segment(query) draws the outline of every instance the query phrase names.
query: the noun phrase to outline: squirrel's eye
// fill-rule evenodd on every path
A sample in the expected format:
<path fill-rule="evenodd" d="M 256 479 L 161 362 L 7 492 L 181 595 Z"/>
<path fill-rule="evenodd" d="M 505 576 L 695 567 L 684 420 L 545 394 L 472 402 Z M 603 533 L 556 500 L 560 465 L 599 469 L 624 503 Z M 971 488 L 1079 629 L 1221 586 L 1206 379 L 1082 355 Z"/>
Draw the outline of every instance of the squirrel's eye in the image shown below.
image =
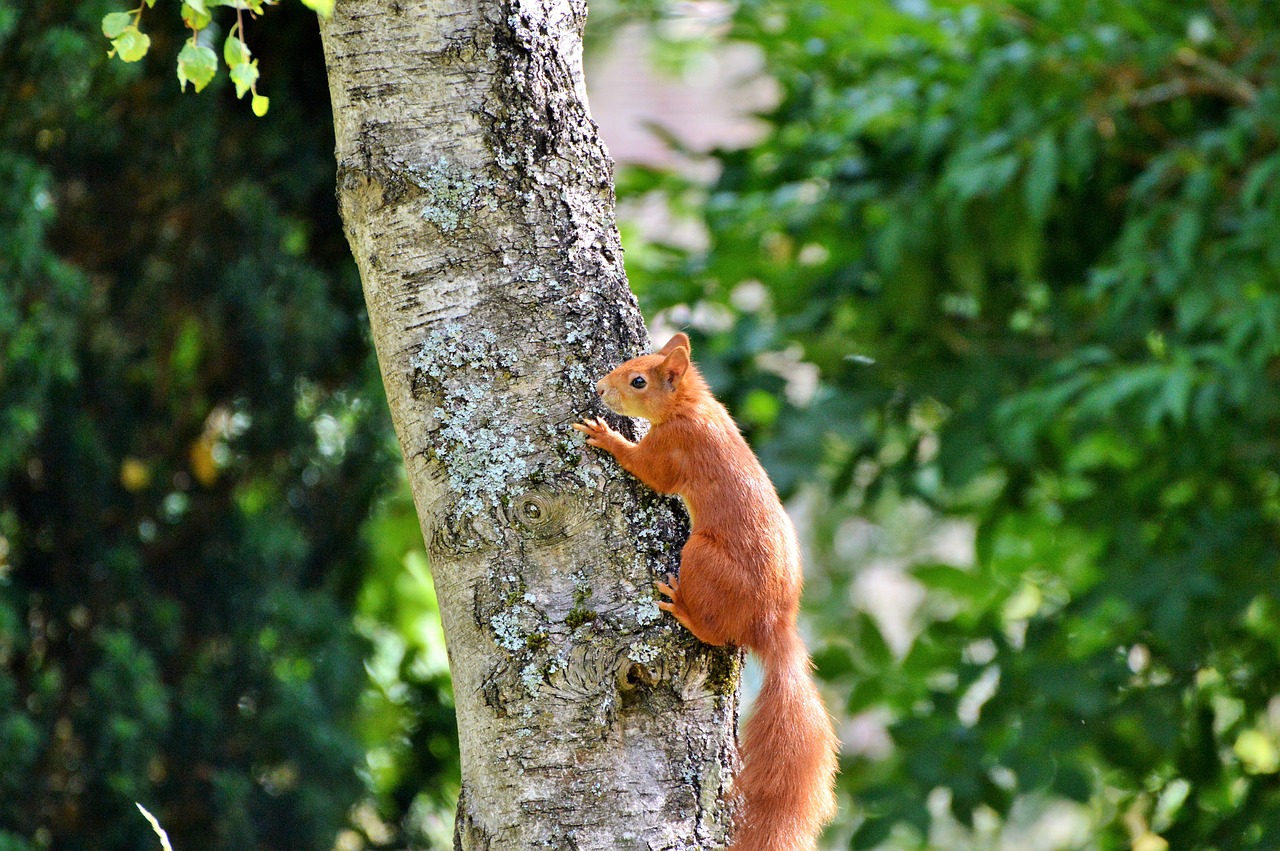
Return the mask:
<path fill-rule="evenodd" d="M 647 383 L 645 378 L 641 376 L 636 376 L 631 382 L 631 386 L 637 389 L 643 389 Z"/>

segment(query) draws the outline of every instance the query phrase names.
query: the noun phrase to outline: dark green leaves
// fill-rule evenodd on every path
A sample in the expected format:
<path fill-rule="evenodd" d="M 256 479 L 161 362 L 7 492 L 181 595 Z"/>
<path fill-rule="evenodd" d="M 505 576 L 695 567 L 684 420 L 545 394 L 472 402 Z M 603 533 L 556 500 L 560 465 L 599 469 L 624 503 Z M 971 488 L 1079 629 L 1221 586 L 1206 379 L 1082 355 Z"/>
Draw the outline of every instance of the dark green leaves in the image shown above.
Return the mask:
<path fill-rule="evenodd" d="M 160 847 L 133 804 L 141 800 L 165 825 L 177 849 L 331 848 L 355 808 L 375 812 L 379 838 L 406 847 L 431 847 L 432 840 L 399 830 L 408 813 L 443 811 L 457 768 L 442 647 L 432 633 L 433 659 L 411 652 L 379 612 L 361 621 L 400 656 L 377 654 L 385 676 L 372 686 L 363 666 L 370 644 L 351 625 L 370 559 L 359 529 L 394 474 L 394 449 L 369 348 L 359 335 L 359 284 L 332 207 L 314 201 L 333 194 L 333 145 L 318 38 L 310 13 L 270 15 L 260 33 L 279 49 L 279 84 L 300 94 L 294 108 L 256 121 L 213 80 L 195 102 L 174 86 L 174 62 L 183 45 L 176 1 L 143 6 L 141 27 L 169 57 L 106 62 L 98 21 L 126 5 L 105 0 L 0 1 L 0 80 L 24 82 L 0 111 L 0 518 L 0 844 L 8 851 L 133 851 Z M 410 537 L 381 528 L 367 538 L 387 554 L 378 586 L 399 603 L 416 593 L 403 580 Z M 335 452 L 317 448 L 318 426 L 338 421 L 345 439 Z M 236 11 L 208 5 L 222 27 L 217 43 L 197 39 L 220 54 Z M 377 751 L 378 785 L 361 781 L 367 744 Z M 415 605 L 408 642 L 422 645 L 425 606 Z M 379 702 L 377 723 L 364 731 L 365 690 Z M 107 21 L 116 39 L 135 26 L 133 13 Z M 420 537 L 409 502 L 401 497 L 404 530 Z"/>

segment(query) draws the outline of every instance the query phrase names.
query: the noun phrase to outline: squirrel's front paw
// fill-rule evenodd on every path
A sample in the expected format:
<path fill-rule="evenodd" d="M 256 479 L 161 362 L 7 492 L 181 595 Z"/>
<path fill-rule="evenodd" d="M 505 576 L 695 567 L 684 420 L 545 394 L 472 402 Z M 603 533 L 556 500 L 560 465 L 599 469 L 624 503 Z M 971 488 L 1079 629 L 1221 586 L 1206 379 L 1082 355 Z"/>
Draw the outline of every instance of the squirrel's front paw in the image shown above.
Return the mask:
<path fill-rule="evenodd" d="M 724 643 L 709 641 L 696 630 L 679 598 L 680 592 L 680 585 L 677 577 L 667 573 L 664 581 L 659 581 L 655 583 L 656 588 L 661 595 L 670 599 L 660 600 L 657 604 L 660 609 L 671 614 L 679 623 L 706 643 Z"/>
<path fill-rule="evenodd" d="M 583 422 L 573 424 L 573 428 L 587 435 L 587 444 L 607 449 L 620 437 L 609 425 L 599 418 L 586 418 Z"/>

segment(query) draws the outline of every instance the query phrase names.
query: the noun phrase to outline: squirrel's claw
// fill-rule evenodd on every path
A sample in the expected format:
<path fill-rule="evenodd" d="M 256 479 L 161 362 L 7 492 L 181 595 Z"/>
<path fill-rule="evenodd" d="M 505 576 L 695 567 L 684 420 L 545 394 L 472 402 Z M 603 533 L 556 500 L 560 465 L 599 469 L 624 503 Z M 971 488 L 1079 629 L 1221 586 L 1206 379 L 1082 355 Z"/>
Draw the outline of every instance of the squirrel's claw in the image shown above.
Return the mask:
<path fill-rule="evenodd" d="M 673 600 L 662 600 L 657 603 L 660 610 L 671 614 L 680 625 L 700 639 L 707 643 L 706 638 L 695 629 L 689 618 L 687 613 L 678 602 Z M 678 591 L 678 587 L 674 589 L 664 583 L 657 583 L 659 590 L 664 594 Z"/>
<path fill-rule="evenodd" d="M 606 442 L 615 434 L 609 425 L 603 420 L 599 418 L 585 418 L 582 422 L 572 424 L 572 428 L 585 434 L 588 438 L 586 442 L 590 445 L 608 449 Z"/>
<path fill-rule="evenodd" d="M 663 581 L 659 581 L 655 583 L 658 591 L 665 596 L 674 598 L 679 590 L 679 581 L 673 574 L 667 574 Z"/>

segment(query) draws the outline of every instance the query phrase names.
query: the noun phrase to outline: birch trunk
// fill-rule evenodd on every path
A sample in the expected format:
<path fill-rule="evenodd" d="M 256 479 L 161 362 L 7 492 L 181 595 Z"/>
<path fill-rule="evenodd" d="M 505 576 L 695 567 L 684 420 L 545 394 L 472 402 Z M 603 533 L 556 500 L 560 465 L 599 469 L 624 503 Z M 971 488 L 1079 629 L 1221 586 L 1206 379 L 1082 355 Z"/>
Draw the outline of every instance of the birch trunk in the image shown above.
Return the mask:
<path fill-rule="evenodd" d="M 614 220 L 610 162 L 587 111 L 580 61 L 585 0 L 341 0 L 323 32 L 337 134 L 338 194 L 348 239 L 359 266 L 385 387 L 427 544 L 449 648 L 462 754 L 462 791 L 454 843 L 460 849 L 690 849 L 722 846 L 729 822 L 727 786 L 733 762 L 738 655 L 699 645 L 657 609 L 652 581 L 676 566 L 684 516 L 584 445 L 569 424 L 585 414 L 601 415 L 592 385 L 611 365 L 648 349 L 644 325 L 626 283 Z M 633 424 L 614 419 L 615 426 L 635 437 Z"/>

